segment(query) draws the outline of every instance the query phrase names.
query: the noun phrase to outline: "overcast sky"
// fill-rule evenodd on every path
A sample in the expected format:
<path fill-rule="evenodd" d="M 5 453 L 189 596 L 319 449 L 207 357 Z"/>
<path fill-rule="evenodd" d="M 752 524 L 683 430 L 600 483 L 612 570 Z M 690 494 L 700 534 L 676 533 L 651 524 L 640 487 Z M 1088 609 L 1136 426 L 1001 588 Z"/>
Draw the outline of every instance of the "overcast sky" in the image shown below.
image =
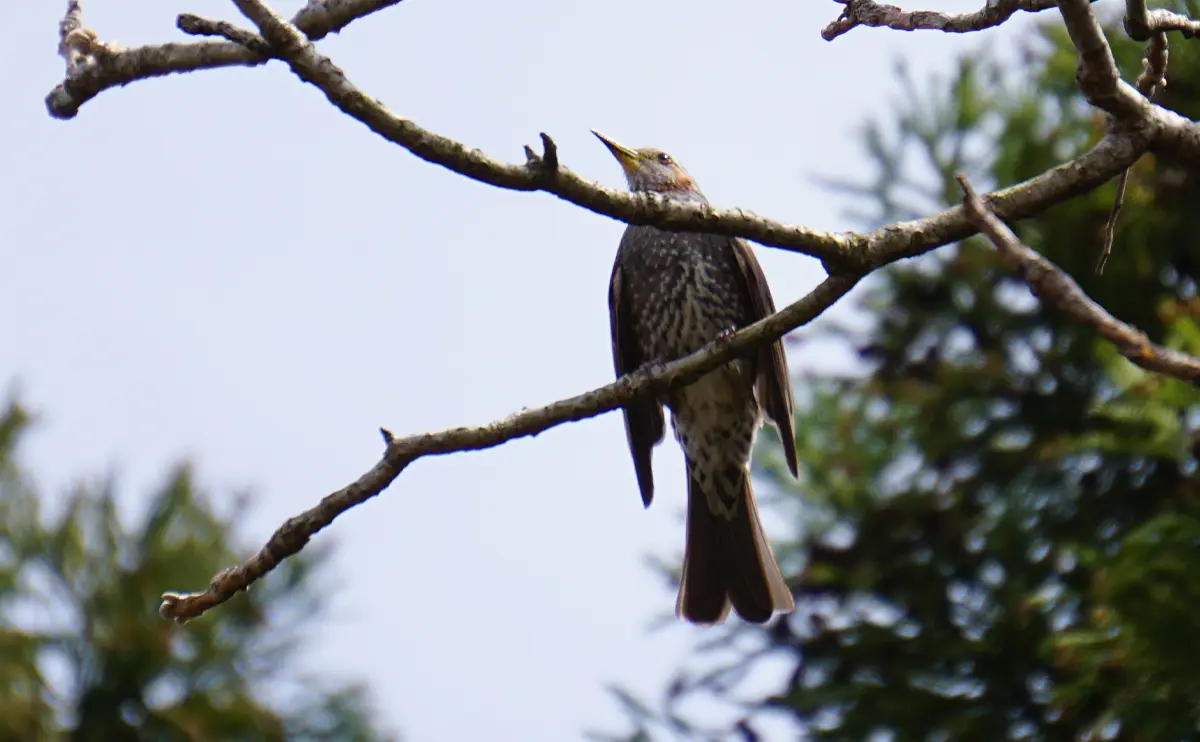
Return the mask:
<path fill-rule="evenodd" d="M 257 546 L 285 519 L 366 471 L 381 453 L 380 425 L 402 434 L 483 422 L 601 385 L 612 377 L 605 289 L 623 225 L 548 196 L 498 191 L 418 160 L 338 112 L 280 63 L 144 81 L 99 95 L 68 123 L 49 118 L 41 101 L 63 75 L 56 31 L 66 0 L 5 3 L 0 85 L 5 145 L 0 152 L 0 387 L 15 388 L 42 420 L 23 451 L 35 478 L 57 493 L 80 475 L 115 473 L 131 520 L 171 463 L 187 456 L 222 504 L 248 488 L 257 498 L 241 534 Z M 682 551 L 683 462 L 671 439 L 656 454 L 657 503 L 643 511 L 618 415 L 611 414 L 483 452 L 419 461 L 382 496 L 344 516 L 317 538 L 336 541 L 339 590 L 306 662 L 369 685 L 387 723 L 415 741 L 578 739 L 585 729 L 622 727 L 622 716 L 602 687 L 612 681 L 652 694 L 703 631 L 681 625 L 649 630 L 673 606 L 674 594 L 644 565 L 647 554 L 675 557 Z M 401 115 L 495 156 L 519 161 L 540 130 L 555 136 L 565 165 L 612 186 L 623 184 L 619 167 L 588 131 L 594 127 L 630 145 L 662 147 L 684 163 L 713 202 L 820 229 L 850 229 L 843 196 L 822 191 L 812 176 L 864 172 L 857 132 L 868 116 L 882 114 L 897 93 L 891 71 L 902 56 L 920 75 L 946 68 L 978 38 L 859 29 L 829 44 L 818 34 L 840 9 L 832 0 L 608 0 L 604 2 L 406 0 L 321 44 L 352 80 Z M 87 0 L 84 21 L 105 40 L 132 45 L 186 39 L 173 25 L 180 11 L 246 23 L 225 0 Z M 758 247 L 778 304 L 792 302 L 824 276 L 815 260 Z M 836 361 L 797 353 L 792 368 L 826 367 Z M 973 11 L 980 0 L 942 0 L 924 6 Z M 290 16 L 301 3 L 289 0 L 275 7 Z"/>

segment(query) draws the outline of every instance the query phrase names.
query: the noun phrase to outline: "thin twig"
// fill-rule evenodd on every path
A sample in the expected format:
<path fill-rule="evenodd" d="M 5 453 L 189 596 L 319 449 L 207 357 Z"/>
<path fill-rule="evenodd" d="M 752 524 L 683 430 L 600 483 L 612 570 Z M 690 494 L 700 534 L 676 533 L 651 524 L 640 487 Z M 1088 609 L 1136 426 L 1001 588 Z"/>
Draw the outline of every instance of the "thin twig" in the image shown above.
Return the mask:
<path fill-rule="evenodd" d="M 967 215 L 993 243 L 1007 264 L 1019 273 L 1039 300 L 1062 311 L 1079 323 L 1092 329 L 1115 346 L 1120 354 L 1141 368 L 1187 381 L 1200 380 L 1200 358 L 1156 345 L 1143 333 L 1115 318 L 1087 295 L 1072 278 L 1051 262 L 1021 243 L 1014 233 L 986 207 L 963 176 L 955 176 L 964 194 L 963 202 Z"/>
<path fill-rule="evenodd" d="M 831 41 L 857 26 L 884 27 L 901 31 L 934 30 L 951 33 L 965 33 L 978 31 L 1000 25 L 1018 11 L 1037 12 L 1056 7 L 1056 0 L 997 0 L 974 12 L 958 14 L 924 10 L 906 11 L 899 7 L 866 0 L 834 0 L 846 6 L 839 18 L 830 23 L 822 32 L 822 37 L 827 41 Z"/>
<path fill-rule="evenodd" d="M 1166 86 L 1166 73 L 1168 62 L 1168 41 L 1165 33 L 1159 32 L 1150 37 L 1143 63 L 1143 71 L 1136 80 L 1135 87 L 1147 100 L 1152 101 L 1158 92 Z M 1096 274 L 1102 274 L 1110 256 L 1115 237 L 1115 229 L 1121 211 L 1131 169 L 1127 167 L 1121 174 L 1118 180 L 1112 208 L 1104 228 L 1102 251 L 1095 268 Z"/>
<path fill-rule="evenodd" d="M 1118 176 L 1114 200 L 1107 220 L 1104 227 L 1102 250 L 1095 267 L 1095 273 L 1098 275 L 1102 274 L 1112 251 L 1115 235 L 1115 230 L 1123 202 L 1130 172 L 1129 167 Z"/>
<path fill-rule="evenodd" d="M 177 27 L 189 35 L 202 36 L 215 36 L 224 38 L 264 57 L 273 57 L 269 44 L 257 34 L 237 27 L 225 21 L 212 20 L 191 14 L 180 14 L 177 20 Z"/>
<path fill-rule="evenodd" d="M 769 343 L 820 315 L 855 286 L 859 278 L 851 276 L 830 276 L 807 295 L 776 313 L 713 343 L 688 357 L 663 365 L 648 367 L 601 388 L 481 426 L 460 428 L 396 438 L 387 430 L 380 430 L 388 446 L 382 459 L 356 482 L 323 498 L 318 505 L 286 521 L 259 552 L 238 566 L 228 568 L 214 576 L 207 590 L 197 593 L 164 592 L 159 610 L 161 617 L 183 623 L 226 601 L 268 573 L 284 559 L 300 551 L 312 536 L 332 523 L 336 517 L 384 491 L 409 464 L 422 457 L 491 448 L 517 438 L 535 435 L 559 424 L 586 419 L 618 408 L 644 393 L 658 395 L 688 383 L 753 348 Z"/>

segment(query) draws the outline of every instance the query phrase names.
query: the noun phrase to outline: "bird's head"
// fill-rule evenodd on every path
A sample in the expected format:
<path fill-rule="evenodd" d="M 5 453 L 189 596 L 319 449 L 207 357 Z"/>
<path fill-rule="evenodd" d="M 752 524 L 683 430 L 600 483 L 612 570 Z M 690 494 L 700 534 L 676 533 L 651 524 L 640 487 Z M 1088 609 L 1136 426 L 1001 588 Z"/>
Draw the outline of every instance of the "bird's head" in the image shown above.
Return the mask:
<path fill-rule="evenodd" d="M 663 151 L 651 148 L 631 149 L 593 130 L 594 134 L 603 142 L 618 161 L 624 172 L 629 188 L 633 191 L 653 191 L 667 194 L 678 193 L 699 193 L 694 180 L 672 157 Z"/>

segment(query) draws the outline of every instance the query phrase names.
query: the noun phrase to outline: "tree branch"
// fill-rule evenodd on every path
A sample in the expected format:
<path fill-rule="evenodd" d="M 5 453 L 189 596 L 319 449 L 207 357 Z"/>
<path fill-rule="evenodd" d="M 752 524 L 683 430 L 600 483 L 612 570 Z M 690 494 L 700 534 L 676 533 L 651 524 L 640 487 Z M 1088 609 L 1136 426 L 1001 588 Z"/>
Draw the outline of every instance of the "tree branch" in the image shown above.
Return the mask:
<path fill-rule="evenodd" d="M 61 24 L 64 46 L 73 32 L 76 45 L 86 38 L 90 52 L 77 55 L 74 64 L 69 56 L 66 78 L 47 95 L 45 102 L 50 115 L 62 119 L 73 118 L 84 103 L 107 89 L 158 76 L 229 66 L 255 66 L 263 64 L 268 58 L 233 42 L 199 42 L 156 44 L 102 54 L 94 52 L 108 49 L 97 41 L 96 33 L 82 27 L 80 0 L 69 0 L 67 12 Z M 341 30 L 353 21 L 399 3 L 402 0 L 324 0 L 309 3 L 294 17 L 292 23 L 311 40 L 316 41 Z M 74 24 L 74 32 L 66 30 L 69 24 Z"/>
<path fill-rule="evenodd" d="M 1044 303 L 1057 308 L 1112 343 L 1121 355 L 1144 369 L 1188 381 L 1200 380 L 1200 359 L 1184 353 L 1153 344 L 1145 334 L 1115 318 L 1089 297 L 1072 278 L 1051 262 L 1021 243 L 1014 233 L 984 205 L 965 178 L 960 175 L 957 180 L 964 193 L 964 206 L 968 216 L 993 243 L 1007 264 L 1020 274 L 1036 297 Z"/>
<path fill-rule="evenodd" d="M 831 41 L 857 26 L 884 27 L 901 31 L 934 30 L 951 33 L 968 33 L 997 26 L 1005 22 L 1019 10 L 1032 13 L 1056 7 L 1056 0 L 1001 0 L 989 1 L 984 8 L 974 12 L 958 14 L 922 10 L 906 11 L 894 5 L 878 4 L 870 0 L 834 0 L 846 6 L 839 18 L 830 23 L 822 32 L 822 39 Z"/>
<path fill-rule="evenodd" d="M 660 395 L 691 382 L 731 360 L 763 344 L 772 342 L 790 331 L 813 320 L 852 289 L 860 278 L 852 276 L 830 276 L 807 295 L 782 310 L 717 341 L 691 355 L 664 365 L 646 367 L 598 389 L 477 427 L 464 427 L 397 438 L 385 430 L 386 451 L 382 459 L 357 481 L 323 498 L 318 505 L 285 522 L 259 552 L 241 564 L 224 570 L 213 578 L 208 589 L 198 593 L 163 593 L 159 615 L 182 624 L 225 602 L 268 573 L 284 559 L 300 551 L 312 536 L 332 523 L 337 516 L 375 496 L 389 486 L 409 464 L 422 457 L 491 448 L 517 438 L 536 435 L 560 424 L 590 418 L 619 408 L 636 397 L 649 394 Z"/>

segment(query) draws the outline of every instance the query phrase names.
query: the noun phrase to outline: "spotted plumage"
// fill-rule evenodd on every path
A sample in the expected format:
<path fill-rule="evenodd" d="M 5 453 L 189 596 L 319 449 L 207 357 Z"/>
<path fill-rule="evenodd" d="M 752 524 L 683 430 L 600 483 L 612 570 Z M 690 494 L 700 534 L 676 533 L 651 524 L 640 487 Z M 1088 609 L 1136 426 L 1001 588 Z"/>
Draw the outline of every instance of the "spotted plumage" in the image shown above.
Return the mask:
<path fill-rule="evenodd" d="M 790 385 L 781 341 L 718 369 L 660 400 L 644 399 L 631 402 L 624 410 L 628 441 L 643 502 L 648 506 L 653 499 L 652 448 L 664 438 L 663 404 L 671 411 L 672 425 L 685 456 L 688 473 L 688 518 L 683 578 L 676 613 L 693 623 L 718 623 L 724 619 L 731 604 L 743 619 L 761 624 L 777 612 L 791 612 L 794 604 L 762 531 L 749 480 L 749 463 L 755 435 L 765 416 L 779 428 L 791 472 L 797 472 Z M 618 376 L 630 373 L 645 364 L 673 360 L 699 350 L 724 332 L 743 327 L 775 311 L 767 283 L 750 247 L 743 240 L 707 234 L 679 233 L 634 224 L 625 230 L 614 265 L 609 294 L 614 364 Z M 632 191 L 655 191 L 674 200 L 707 204 L 691 177 L 667 154 L 654 149 L 631 150 L 598 134 L 620 162 Z"/>

